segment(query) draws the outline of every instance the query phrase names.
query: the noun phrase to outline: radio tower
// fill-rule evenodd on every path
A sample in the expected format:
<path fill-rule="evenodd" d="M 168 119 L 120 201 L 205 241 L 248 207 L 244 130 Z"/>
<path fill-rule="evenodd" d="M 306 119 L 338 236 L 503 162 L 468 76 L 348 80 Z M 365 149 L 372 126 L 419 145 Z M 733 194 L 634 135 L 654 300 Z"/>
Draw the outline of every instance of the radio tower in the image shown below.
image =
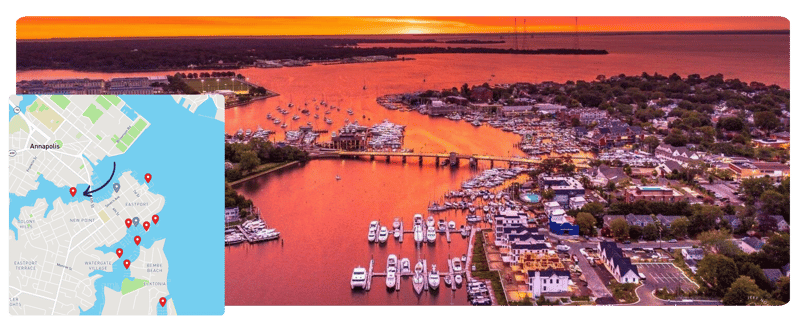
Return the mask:
<path fill-rule="evenodd" d="M 519 50 L 518 39 L 517 22 L 517 18 L 514 18 L 514 24 L 513 29 L 514 33 L 515 45 L 515 50 Z"/>

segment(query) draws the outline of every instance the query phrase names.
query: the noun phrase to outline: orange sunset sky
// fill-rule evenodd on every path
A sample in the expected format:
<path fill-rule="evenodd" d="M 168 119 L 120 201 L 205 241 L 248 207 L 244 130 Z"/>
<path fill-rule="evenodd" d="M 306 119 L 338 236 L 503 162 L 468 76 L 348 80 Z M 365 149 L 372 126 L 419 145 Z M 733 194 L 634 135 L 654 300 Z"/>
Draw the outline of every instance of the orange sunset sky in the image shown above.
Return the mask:
<path fill-rule="evenodd" d="M 399 34 L 468 33 L 488 33 L 513 32 L 515 17 L 22 17 L 17 22 L 17 39 L 86 38 L 109 37 L 165 37 L 188 36 L 253 36 Z M 790 30 L 789 21 L 781 17 L 578 17 L 578 31 L 583 32 L 667 31 L 752 30 Z M 525 32 L 568 32 L 575 31 L 574 17 L 517 17 L 518 32 L 524 32 L 524 18 L 526 21 Z"/>

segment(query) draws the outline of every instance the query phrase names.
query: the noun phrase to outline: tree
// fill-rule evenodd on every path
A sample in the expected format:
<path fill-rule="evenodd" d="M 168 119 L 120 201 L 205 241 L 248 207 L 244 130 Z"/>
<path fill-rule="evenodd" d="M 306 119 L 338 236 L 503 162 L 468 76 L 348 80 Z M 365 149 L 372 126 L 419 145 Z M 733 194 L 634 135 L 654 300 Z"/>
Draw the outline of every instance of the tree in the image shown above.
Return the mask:
<path fill-rule="evenodd" d="M 596 220 L 592 214 L 585 212 L 579 212 L 576 216 L 576 223 L 580 228 L 580 233 L 586 236 L 595 236 L 595 228 Z"/>
<path fill-rule="evenodd" d="M 723 117 L 718 120 L 717 125 L 718 128 L 723 129 L 727 131 L 742 131 L 744 128 L 744 124 L 741 118 L 735 117 Z"/>
<path fill-rule="evenodd" d="M 757 286 L 750 277 L 745 276 L 741 276 L 733 282 L 723 298 L 723 303 L 726 305 L 734 305 L 763 304 L 762 300 L 767 298 L 770 296 Z"/>
<path fill-rule="evenodd" d="M 764 191 L 769 190 L 773 188 L 772 181 L 769 177 L 761 177 L 757 178 L 749 178 L 742 181 L 740 186 L 740 190 L 751 204 L 754 204 L 756 200 L 760 198 Z"/>
<path fill-rule="evenodd" d="M 774 268 L 778 269 L 790 262 L 790 237 L 788 233 L 776 233 L 768 239 L 766 243 L 762 246 L 762 250 L 761 254 L 764 258 L 764 262 L 760 263 L 761 268 Z"/>
<path fill-rule="evenodd" d="M 582 212 L 586 212 L 594 216 L 596 216 L 603 213 L 604 211 L 604 206 L 600 203 L 596 202 L 592 202 L 586 204 L 580 208 L 581 213 Z"/>
<path fill-rule="evenodd" d="M 723 230 L 711 230 L 702 233 L 697 236 L 697 239 L 701 241 L 701 246 L 705 249 L 712 250 L 716 253 L 728 256 L 733 257 L 742 252 L 731 240 L 730 232 Z"/>
<path fill-rule="evenodd" d="M 789 214 L 790 202 L 789 198 L 778 192 L 773 190 L 767 190 L 762 193 L 760 197 L 760 201 L 762 204 L 760 211 L 764 214 L 768 216 L 774 216 L 778 215 L 783 216 L 786 221 L 789 221 Z"/>
<path fill-rule="evenodd" d="M 551 189 L 547 189 L 542 192 L 543 199 L 546 200 L 553 200 L 556 194 L 554 190 Z"/>
<path fill-rule="evenodd" d="M 253 170 L 260 164 L 260 160 L 255 151 L 250 150 L 246 150 L 241 152 L 239 156 L 240 158 L 239 169 L 248 172 Z"/>
<path fill-rule="evenodd" d="M 687 218 L 683 217 L 674 220 L 671 224 L 671 233 L 677 238 L 682 238 L 686 236 L 688 231 L 689 226 L 689 222 Z"/>
<path fill-rule="evenodd" d="M 630 226 L 624 218 L 618 218 L 611 221 L 609 226 L 611 231 L 614 238 L 622 240 L 627 239 L 629 235 Z"/>
<path fill-rule="evenodd" d="M 732 259 L 722 255 L 716 254 L 707 254 L 697 265 L 697 275 L 701 277 L 707 284 L 711 286 L 711 290 L 715 295 L 720 296 L 724 295 L 731 286 L 735 280 L 739 277 L 738 270 L 735 263 Z M 754 286 L 756 284 L 751 282 Z"/>
<path fill-rule="evenodd" d="M 772 292 L 772 297 L 784 303 L 788 303 L 790 300 L 790 288 L 789 284 L 790 278 L 785 276 L 780 279 L 776 284 L 776 289 Z"/>
<path fill-rule="evenodd" d="M 769 133 L 771 131 L 775 129 L 780 126 L 780 121 L 774 112 L 768 111 L 760 111 L 753 114 L 754 124 L 760 129 L 765 131 Z"/>
<path fill-rule="evenodd" d="M 647 136 L 642 140 L 642 144 L 647 148 L 650 153 L 654 153 L 655 149 L 660 145 L 660 141 L 657 137 L 653 136 Z"/>
<path fill-rule="evenodd" d="M 645 240 L 654 240 L 658 239 L 659 235 L 659 231 L 657 226 L 652 223 L 650 223 L 645 226 L 644 226 L 642 230 L 642 234 Z"/>
<path fill-rule="evenodd" d="M 770 284 L 768 279 L 762 270 L 761 267 L 756 264 L 749 262 L 745 261 L 738 265 L 738 272 L 740 275 L 750 277 L 755 283 L 758 287 L 764 290 L 772 290 L 773 285 Z"/>
<path fill-rule="evenodd" d="M 684 146 L 688 142 L 688 138 L 687 137 L 681 130 L 677 129 L 673 129 L 671 133 L 667 136 L 664 139 L 664 143 L 677 147 Z"/>

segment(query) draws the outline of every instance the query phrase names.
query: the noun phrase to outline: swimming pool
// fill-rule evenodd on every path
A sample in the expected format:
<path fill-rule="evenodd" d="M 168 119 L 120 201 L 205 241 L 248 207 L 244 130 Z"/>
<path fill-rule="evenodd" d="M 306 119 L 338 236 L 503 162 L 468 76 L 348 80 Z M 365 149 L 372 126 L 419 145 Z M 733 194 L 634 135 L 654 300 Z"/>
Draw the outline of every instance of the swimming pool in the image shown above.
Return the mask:
<path fill-rule="evenodd" d="M 527 193 L 522 196 L 522 197 L 524 200 L 525 201 L 535 203 L 539 202 L 541 197 L 540 196 L 540 195 L 533 193 Z"/>

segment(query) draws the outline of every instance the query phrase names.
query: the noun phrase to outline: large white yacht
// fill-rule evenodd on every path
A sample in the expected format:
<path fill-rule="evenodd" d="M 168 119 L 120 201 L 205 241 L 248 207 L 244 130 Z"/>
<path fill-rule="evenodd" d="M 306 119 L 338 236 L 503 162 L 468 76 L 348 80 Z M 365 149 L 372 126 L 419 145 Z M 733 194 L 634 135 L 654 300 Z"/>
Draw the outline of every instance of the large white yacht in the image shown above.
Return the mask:
<path fill-rule="evenodd" d="M 353 272 L 351 280 L 351 288 L 355 289 L 356 288 L 364 288 L 366 283 L 367 275 L 367 273 L 365 268 L 359 266 L 353 270 Z"/>

